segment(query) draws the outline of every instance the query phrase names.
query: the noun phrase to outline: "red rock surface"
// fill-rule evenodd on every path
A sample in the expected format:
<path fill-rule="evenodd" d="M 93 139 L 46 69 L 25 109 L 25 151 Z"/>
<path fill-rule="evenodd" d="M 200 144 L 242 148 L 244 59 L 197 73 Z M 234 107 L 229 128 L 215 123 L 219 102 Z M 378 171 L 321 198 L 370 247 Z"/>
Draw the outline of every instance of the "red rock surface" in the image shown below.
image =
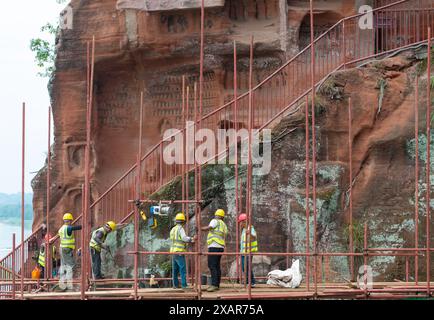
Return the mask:
<path fill-rule="evenodd" d="M 57 47 L 56 71 L 51 84 L 51 95 L 54 118 L 54 133 L 55 139 L 53 147 L 50 226 L 58 228 L 61 215 L 66 211 L 79 214 L 81 206 L 81 187 L 84 177 L 84 156 L 86 89 L 86 41 L 96 36 L 95 84 L 94 107 L 92 114 L 92 199 L 96 199 L 104 191 L 135 162 L 138 136 L 139 91 L 145 91 L 146 122 L 143 142 L 145 151 L 160 140 L 163 130 L 180 125 L 181 79 L 184 74 L 189 85 L 198 79 L 200 11 L 193 2 L 192 9 L 153 11 L 122 9 L 134 6 L 134 1 L 99 0 L 89 1 L 72 0 L 70 4 L 73 9 L 73 30 L 63 30 L 59 36 Z M 253 32 L 257 43 L 256 53 L 263 63 L 258 63 L 254 70 L 256 82 L 267 75 L 298 50 L 306 34 L 298 32 L 308 11 L 307 3 L 273 0 L 255 0 L 243 1 L 227 0 L 223 1 L 207 1 L 213 8 L 206 9 L 205 85 L 204 111 L 207 112 L 232 98 L 232 74 L 231 57 L 233 40 L 238 41 L 240 65 L 246 61 L 249 37 Z M 323 23 L 317 27 L 317 33 L 334 23 L 340 17 L 354 12 L 354 3 L 335 1 L 319 2 L 316 7 Z M 45 167 L 33 181 L 35 218 L 34 227 L 39 226 L 45 219 Z M 240 93 L 247 88 L 247 70 L 240 68 L 239 81 Z M 182 2 L 173 0 L 172 5 L 176 8 Z M 217 2 L 225 5 L 213 7 Z"/>

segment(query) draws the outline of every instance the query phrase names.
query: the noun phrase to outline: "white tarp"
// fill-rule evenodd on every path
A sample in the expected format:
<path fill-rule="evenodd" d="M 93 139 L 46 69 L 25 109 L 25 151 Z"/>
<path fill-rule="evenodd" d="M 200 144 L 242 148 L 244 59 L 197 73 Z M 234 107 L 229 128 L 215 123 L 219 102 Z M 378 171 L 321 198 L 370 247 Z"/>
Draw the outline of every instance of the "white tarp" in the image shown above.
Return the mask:
<path fill-rule="evenodd" d="M 267 278 L 267 284 L 271 285 L 275 285 L 288 288 L 298 288 L 302 280 L 302 276 L 300 270 L 300 263 L 298 259 L 297 260 L 293 260 L 290 268 L 284 271 L 280 270 L 274 270 L 268 273 Z"/>

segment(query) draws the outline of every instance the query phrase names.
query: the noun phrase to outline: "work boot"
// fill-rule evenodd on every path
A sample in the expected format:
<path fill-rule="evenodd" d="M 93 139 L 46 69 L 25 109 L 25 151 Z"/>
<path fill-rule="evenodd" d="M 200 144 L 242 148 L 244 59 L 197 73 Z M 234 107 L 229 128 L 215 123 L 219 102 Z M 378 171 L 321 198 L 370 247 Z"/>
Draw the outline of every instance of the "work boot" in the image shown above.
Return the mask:
<path fill-rule="evenodd" d="M 219 290 L 219 288 L 215 286 L 210 285 L 212 286 L 208 287 L 207 292 L 214 292 Z"/>

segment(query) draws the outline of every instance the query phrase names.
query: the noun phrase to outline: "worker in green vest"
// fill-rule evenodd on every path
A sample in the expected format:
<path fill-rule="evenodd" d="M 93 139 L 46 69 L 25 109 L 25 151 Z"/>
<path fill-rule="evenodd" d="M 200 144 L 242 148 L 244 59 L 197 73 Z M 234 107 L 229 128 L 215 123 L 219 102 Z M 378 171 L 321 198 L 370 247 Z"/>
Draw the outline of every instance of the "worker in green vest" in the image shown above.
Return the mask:
<path fill-rule="evenodd" d="M 178 253 L 173 255 L 172 256 L 172 270 L 173 290 L 179 287 L 178 274 L 182 275 L 181 276 L 181 285 L 183 289 L 187 288 L 186 269 L 186 259 L 184 254 L 187 250 L 187 243 L 194 243 L 196 239 L 196 236 L 192 237 L 187 236 L 183 226 L 184 226 L 186 218 L 183 212 L 176 214 L 175 221 L 176 225 L 171 229 L 170 234 L 171 245 L 170 250 L 171 253 Z"/>
<path fill-rule="evenodd" d="M 65 213 L 63 217 L 63 226 L 59 229 L 58 233 L 60 240 L 60 254 L 61 260 L 60 275 L 61 279 L 65 272 L 68 273 L 68 277 L 72 277 L 73 268 L 75 267 L 74 255 L 73 253 L 75 249 L 75 240 L 74 231 L 82 230 L 82 226 L 72 226 L 73 218 L 72 213 Z"/>
<path fill-rule="evenodd" d="M 224 252 L 225 248 L 225 240 L 228 230 L 226 225 L 223 220 L 225 216 L 224 210 L 220 209 L 217 209 L 214 215 L 215 217 L 210 221 L 209 225 L 201 228 L 202 231 L 209 231 L 207 239 L 208 251 L 210 253 Z M 219 290 L 221 277 L 221 269 L 220 262 L 222 256 L 217 254 L 208 255 L 208 266 L 210 270 L 212 283 L 207 289 L 208 292 L 211 292 Z"/>
<path fill-rule="evenodd" d="M 110 252 L 110 248 L 106 245 L 104 243 L 106 239 L 108 234 L 116 230 L 117 229 L 121 229 L 128 224 L 122 224 L 116 225 L 116 223 L 112 221 L 108 221 L 104 226 L 97 229 L 93 231 L 91 237 L 89 245 L 90 247 L 91 261 L 92 267 L 92 271 L 94 279 L 105 279 L 101 272 L 101 253 L 102 249 L 106 250 Z"/>
<path fill-rule="evenodd" d="M 252 224 L 250 230 L 247 224 L 247 215 L 243 213 L 239 215 L 238 220 L 241 232 L 240 251 L 241 255 L 241 259 L 242 271 L 246 273 L 249 268 L 250 270 L 250 276 L 247 281 L 248 284 L 251 278 L 251 287 L 255 287 L 255 279 L 253 271 L 252 261 L 249 257 L 248 253 L 253 252 L 258 252 L 258 245 L 257 234 L 255 229 Z M 250 233 L 250 239 L 247 238 Z M 251 240 L 249 245 L 248 240 Z"/>

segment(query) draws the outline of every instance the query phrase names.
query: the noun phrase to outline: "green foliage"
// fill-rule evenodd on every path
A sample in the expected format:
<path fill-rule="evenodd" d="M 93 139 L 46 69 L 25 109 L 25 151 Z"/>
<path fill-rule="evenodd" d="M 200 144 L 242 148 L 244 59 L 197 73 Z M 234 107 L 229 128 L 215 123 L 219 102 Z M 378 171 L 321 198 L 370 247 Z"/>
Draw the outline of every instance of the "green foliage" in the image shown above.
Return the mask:
<path fill-rule="evenodd" d="M 353 245 L 353 249 L 355 253 L 363 253 L 364 247 L 364 223 L 360 221 L 356 220 L 353 220 L 353 224 L 351 225 L 346 226 L 343 233 L 344 238 L 349 245 L 350 234 L 350 230 L 352 227 Z M 357 270 L 362 264 L 363 266 L 363 257 L 359 256 L 354 257 L 355 270 Z"/>
<path fill-rule="evenodd" d="M 41 32 L 45 33 L 50 40 L 45 40 L 41 38 L 37 38 L 31 39 L 30 44 L 30 49 L 35 55 L 35 61 L 37 65 L 42 71 L 37 73 L 41 77 L 51 77 L 55 69 L 55 63 L 56 53 L 54 41 L 56 35 L 58 30 L 58 25 L 54 25 L 50 23 L 48 23 L 41 28 Z M 66 3 L 67 0 L 55 0 L 59 4 Z"/>
<path fill-rule="evenodd" d="M 427 68 L 427 64 L 428 60 L 426 57 L 425 59 L 423 59 L 421 63 L 418 64 L 416 71 L 417 71 L 417 75 L 421 76 L 422 74 L 426 72 Z M 431 65 L 434 64 L 434 49 L 432 49 L 431 52 Z"/>
<path fill-rule="evenodd" d="M 44 77 L 50 77 L 55 69 L 54 65 L 56 56 L 55 46 L 53 42 L 45 40 L 40 38 L 31 39 L 30 46 L 31 51 L 35 53 L 35 59 L 37 66 L 44 71 L 38 73 L 39 76 Z M 41 31 L 47 33 L 53 37 L 55 37 L 58 28 L 48 23 L 40 29 Z"/>

